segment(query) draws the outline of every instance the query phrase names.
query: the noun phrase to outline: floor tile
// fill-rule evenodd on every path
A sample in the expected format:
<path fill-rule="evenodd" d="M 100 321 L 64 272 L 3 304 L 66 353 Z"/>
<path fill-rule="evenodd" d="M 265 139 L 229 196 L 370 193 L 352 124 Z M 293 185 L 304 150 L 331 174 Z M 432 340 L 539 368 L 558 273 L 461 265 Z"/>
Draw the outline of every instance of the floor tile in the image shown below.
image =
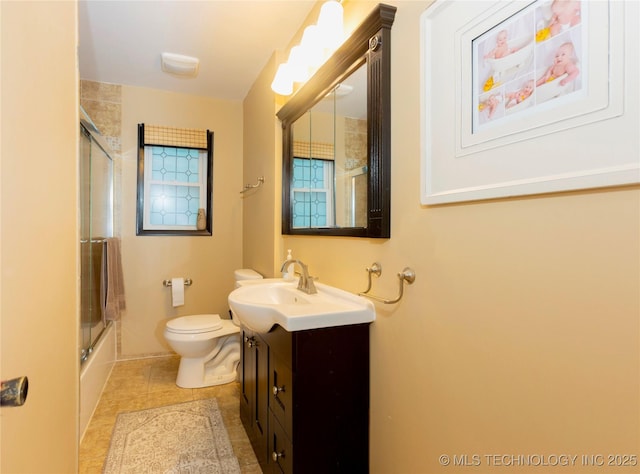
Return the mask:
<path fill-rule="evenodd" d="M 179 357 L 172 356 L 120 361 L 116 363 L 80 445 L 79 474 L 100 474 L 108 450 L 112 431 L 118 414 L 126 412 L 215 397 L 217 402 L 234 451 L 238 459 L 243 474 L 262 474 L 239 416 L 239 403 L 240 395 L 239 384 L 235 382 L 218 386 L 195 389 L 186 389 L 178 387 L 175 382 L 179 364 Z"/>

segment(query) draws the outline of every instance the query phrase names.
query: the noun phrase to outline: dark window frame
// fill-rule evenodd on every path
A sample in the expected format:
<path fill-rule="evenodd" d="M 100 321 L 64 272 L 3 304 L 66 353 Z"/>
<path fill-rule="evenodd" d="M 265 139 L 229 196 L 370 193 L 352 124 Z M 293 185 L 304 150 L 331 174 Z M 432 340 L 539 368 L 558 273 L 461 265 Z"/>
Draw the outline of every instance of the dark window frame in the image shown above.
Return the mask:
<path fill-rule="evenodd" d="M 144 136 L 144 124 L 138 124 L 138 168 L 137 177 L 136 236 L 212 236 L 212 212 L 213 208 L 212 204 L 213 188 L 213 153 L 214 135 L 212 131 L 206 130 L 207 140 L 207 150 L 194 147 L 183 147 L 158 143 L 145 143 Z M 207 171 L 205 197 L 206 204 L 205 211 L 206 226 L 204 230 L 190 229 L 181 230 L 179 229 L 144 229 L 145 195 L 145 146 L 151 146 L 153 145 L 168 147 L 196 149 L 205 150 L 207 155 Z"/>

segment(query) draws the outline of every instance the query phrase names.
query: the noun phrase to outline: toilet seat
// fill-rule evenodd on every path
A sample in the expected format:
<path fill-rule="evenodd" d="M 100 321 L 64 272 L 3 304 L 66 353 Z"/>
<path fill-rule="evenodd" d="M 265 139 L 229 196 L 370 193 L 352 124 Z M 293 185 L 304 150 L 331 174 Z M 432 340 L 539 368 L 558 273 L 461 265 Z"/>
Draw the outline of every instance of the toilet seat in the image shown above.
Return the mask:
<path fill-rule="evenodd" d="M 169 332 L 180 334 L 194 334 L 219 330 L 224 325 L 218 314 L 202 314 L 200 315 L 193 315 L 180 317 L 167 321 L 166 328 Z"/>

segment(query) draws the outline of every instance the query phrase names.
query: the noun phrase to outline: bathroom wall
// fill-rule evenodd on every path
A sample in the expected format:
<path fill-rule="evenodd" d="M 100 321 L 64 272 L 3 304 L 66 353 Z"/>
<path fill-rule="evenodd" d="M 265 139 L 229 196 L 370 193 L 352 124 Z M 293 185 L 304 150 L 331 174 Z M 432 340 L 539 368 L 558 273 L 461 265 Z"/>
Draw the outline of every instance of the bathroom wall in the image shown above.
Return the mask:
<path fill-rule="evenodd" d="M 164 354 L 171 352 L 162 335 L 164 322 L 170 317 L 207 312 L 214 312 L 226 317 L 228 311 L 226 296 L 232 287 L 234 269 L 241 265 L 240 227 L 242 211 L 238 192 L 241 188 L 242 152 L 239 135 L 242 116 L 240 103 L 236 103 L 170 93 L 155 90 L 81 80 L 80 95 L 82 105 L 101 131 L 114 151 L 115 175 L 115 233 L 122 238 L 123 265 L 127 310 L 121 322 L 117 324 L 118 358 L 131 358 Z M 208 128 L 214 131 L 214 235 L 210 237 L 135 237 L 137 169 L 137 123 L 158 124 L 190 128 Z M 182 276 L 194 279 L 194 285 L 185 290 L 185 306 L 173 309 L 169 298 L 172 291 L 162 286 L 162 280 Z"/>
<path fill-rule="evenodd" d="M 265 90 L 269 90 L 273 77 L 272 72 L 280 58 L 275 53 L 254 83 L 243 103 L 244 120 L 243 125 L 243 184 L 254 184 L 259 176 L 265 177 L 264 185 L 256 189 L 242 194 L 242 237 L 243 261 L 252 263 L 248 266 L 266 276 L 272 276 L 273 269 L 277 264 L 282 254 L 279 242 L 273 237 L 279 234 L 281 227 L 280 205 L 281 197 L 281 127 L 273 119 L 277 110 L 273 100 L 265 100 Z"/>
<path fill-rule="evenodd" d="M 122 85 L 122 194 L 121 227 L 123 269 L 127 309 L 122 318 L 120 336 L 120 358 L 132 358 L 169 353 L 170 349 L 164 340 L 163 333 L 165 322 L 171 318 L 189 314 L 216 313 L 228 318 L 227 294 L 233 289 L 233 270 L 242 265 L 242 202 L 239 192 L 242 187 L 242 103 Z M 207 129 L 214 131 L 213 182 L 213 235 L 192 237 L 136 236 L 137 142 L 137 123 Z M 171 289 L 163 286 L 162 281 L 173 277 L 192 278 L 193 285 L 185 288 L 185 305 L 174 309 L 171 302 Z"/>
<path fill-rule="evenodd" d="M 245 266 L 255 265 L 262 250 L 275 252 L 271 275 L 276 275 L 289 247 L 323 281 L 357 293 L 366 287 L 365 267 L 378 260 L 383 266 L 382 276 L 374 282 L 373 292 L 386 297 L 397 295 L 396 273 L 408 265 L 416 271 L 416 283 L 406 287 L 405 296 L 398 305 L 377 305 L 377 319 L 371 328 L 371 473 L 439 474 L 464 471 L 558 473 L 558 466 L 522 467 L 489 466 L 487 455 L 551 455 L 640 454 L 639 360 L 640 346 L 640 186 L 635 186 L 435 206 L 421 206 L 419 198 L 420 149 L 420 98 L 419 17 L 431 2 L 423 1 L 387 2 L 399 7 L 392 33 L 392 238 L 383 240 L 325 237 L 281 236 L 277 226 L 272 234 L 244 232 Z M 279 140 L 275 117 L 245 116 L 245 140 L 275 129 L 276 138 L 264 136 L 266 150 Z M 275 102 L 267 79 L 259 79 L 243 107 L 268 109 Z M 346 24 L 358 24 L 377 2 L 345 1 Z M 442 465 L 439 456 L 480 455 L 481 468 Z M 251 167 L 281 166 L 280 149 L 272 156 L 250 157 Z M 266 199 L 251 202 L 251 213 L 272 212 L 273 201 Z M 638 92 L 629 91 L 630 109 L 638 126 Z M 602 137 L 611 123 L 592 124 L 592 137 Z M 585 472 L 579 458 L 575 466 L 562 466 L 562 472 Z M 637 50 L 628 55 L 637 61 L 628 69 L 638 75 Z M 603 466 L 597 472 L 621 472 L 624 468 Z M 280 189 L 273 189 L 273 199 L 279 212 Z M 265 75 L 273 77 L 276 60 L 265 68 Z M 529 153 L 537 153 L 533 139 Z"/>
<path fill-rule="evenodd" d="M 78 256 L 78 169 L 77 161 L 79 134 L 77 64 L 77 2 L 4 2 L 0 3 L 1 122 L 0 131 L 0 264 L 0 380 L 6 380 L 25 375 L 30 379 L 26 403 L 20 407 L 2 407 L 0 413 L 0 471 L 4 473 L 77 473 L 79 367 L 78 314 L 79 261 Z"/>

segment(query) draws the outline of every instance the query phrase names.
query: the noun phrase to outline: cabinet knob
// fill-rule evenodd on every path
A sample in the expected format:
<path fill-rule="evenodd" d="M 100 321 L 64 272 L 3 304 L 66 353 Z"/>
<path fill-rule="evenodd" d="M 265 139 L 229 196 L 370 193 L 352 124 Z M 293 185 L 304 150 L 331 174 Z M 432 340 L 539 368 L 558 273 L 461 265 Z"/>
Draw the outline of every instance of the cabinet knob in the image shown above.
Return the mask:
<path fill-rule="evenodd" d="M 284 392 L 285 390 L 285 386 L 279 387 L 278 387 L 274 385 L 272 389 L 274 395 L 277 396 L 280 392 Z"/>
<path fill-rule="evenodd" d="M 280 458 L 284 457 L 284 451 L 279 452 L 273 451 L 272 454 L 272 458 L 274 462 L 278 462 Z"/>
<path fill-rule="evenodd" d="M 256 341 L 255 337 L 245 337 L 245 341 L 248 345 L 249 347 L 253 347 L 258 345 L 257 341 Z"/>

